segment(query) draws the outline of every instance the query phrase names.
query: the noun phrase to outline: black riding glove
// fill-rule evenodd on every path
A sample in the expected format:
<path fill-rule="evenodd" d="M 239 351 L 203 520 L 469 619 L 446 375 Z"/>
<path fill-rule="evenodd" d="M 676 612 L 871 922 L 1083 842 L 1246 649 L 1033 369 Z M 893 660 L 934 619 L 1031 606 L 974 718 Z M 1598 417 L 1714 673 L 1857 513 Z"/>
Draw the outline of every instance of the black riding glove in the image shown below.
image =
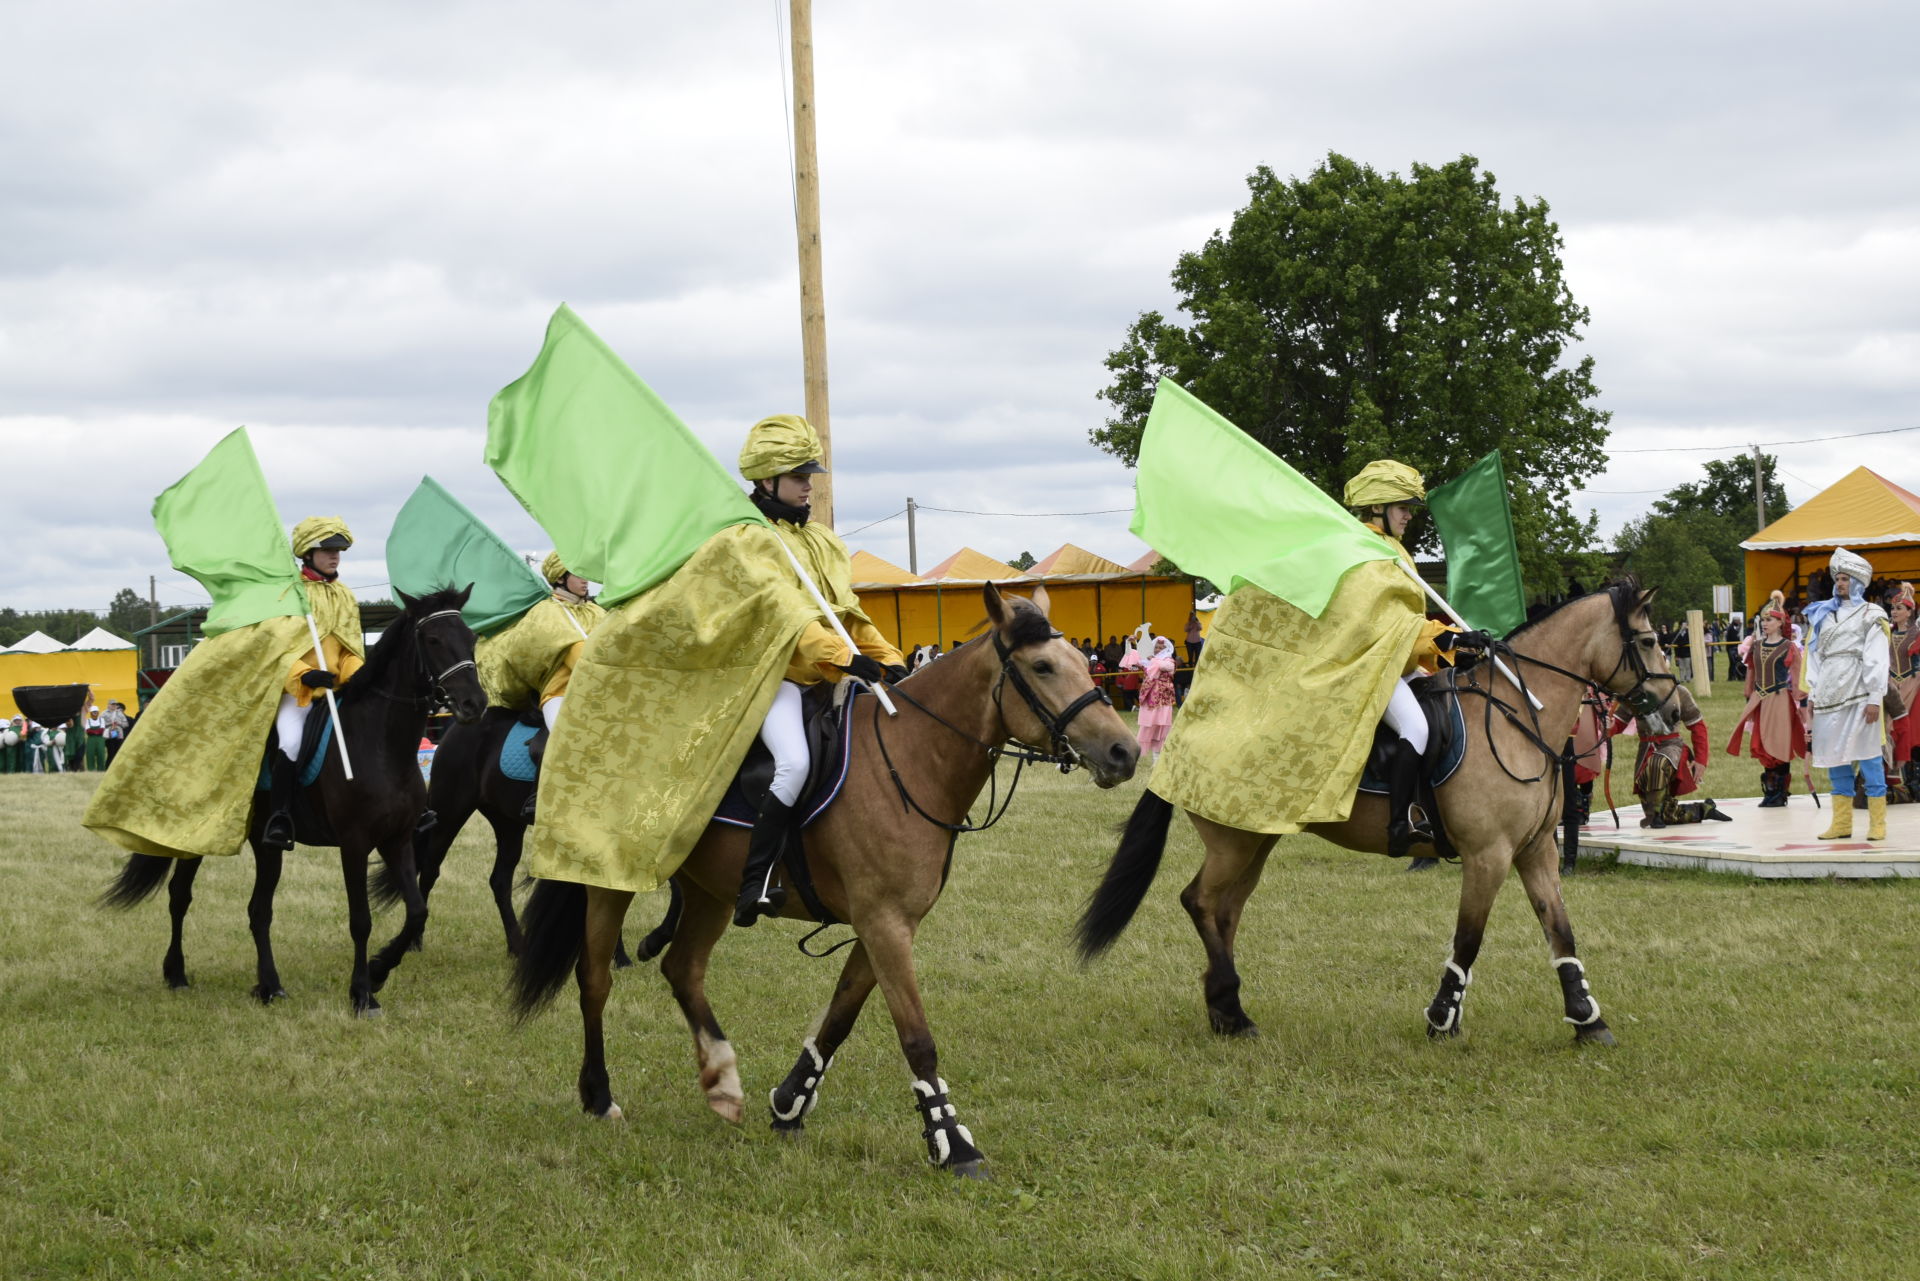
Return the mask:
<path fill-rule="evenodd" d="M 874 659 L 864 654 L 856 653 L 851 661 L 839 669 L 871 684 L 882 683 L 886 674 L 885 669 Z"/>
<path fill-rule="evenodd" d="M 337 678 L 333 672 L 315 669 L 304 672 L 300 678 L 301 684 L 310 689 L 331 689 L 337 685 Z"/>
<path fill-rule="evenodd" d="M 1470 630 L 1459 632 L 1448 631 L 1440 633 L 1436 640 L 1436 646 L 1442 653 L 1451 652 L 1456 650 L 1473 653 L 1483 653 L 1489 649 L 1493 643 L 1491 637 L 1483 631 Z"/>
<path fill-rule="evenodd" d="M 904 664 L 889 664 L 884 667 L 888 684 L 896 684 L 905 679 L 909 674 L 909 670 Z"/>

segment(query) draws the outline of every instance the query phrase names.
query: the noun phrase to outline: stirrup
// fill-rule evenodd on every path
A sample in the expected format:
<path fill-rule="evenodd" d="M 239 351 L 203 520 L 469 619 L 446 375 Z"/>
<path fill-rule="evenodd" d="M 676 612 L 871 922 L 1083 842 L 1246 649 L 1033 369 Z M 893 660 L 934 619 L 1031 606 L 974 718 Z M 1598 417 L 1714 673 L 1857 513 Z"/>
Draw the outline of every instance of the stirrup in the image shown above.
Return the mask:
<path fill-rule="evenodd" d="M 763 916 L 777 916 L 783 911 L 787 897 L 786 887 L 782 885 L 769 885 L 763 896 L 749 900 L 747 896 L 751 891 L 744 887 L 735 909 L 732 923 L 739 927 L 750 927 Z"/>

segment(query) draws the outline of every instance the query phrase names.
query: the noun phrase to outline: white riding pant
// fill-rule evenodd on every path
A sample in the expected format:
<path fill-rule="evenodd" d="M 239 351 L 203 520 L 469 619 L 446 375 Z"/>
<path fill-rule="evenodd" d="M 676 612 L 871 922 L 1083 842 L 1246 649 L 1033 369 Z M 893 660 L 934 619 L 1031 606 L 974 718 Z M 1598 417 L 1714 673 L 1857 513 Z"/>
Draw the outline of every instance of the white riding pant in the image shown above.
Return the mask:
<path fill-rule="evenodd" d="M 810 764 L 810 755 L 804 731 L 802 693 L 800 685 L 782 680 L 760 732 L 760 738 L 773 756 L 774 772 L 769 788 L 772 795 L 784 805 L 791 806 L 798 801 Z"/>
<path fill-rule="evenodd" d="M 541 705 L 541 714 L 549 734 L 553 732 L 566 696 L 562 695 L 549 699 Z"/>
<path fill-rule="evenodd" d="M 280 750 L 288 759 L 297 763 L 306 720 L 312 709 L 311 704 L 302 707 L 292 695 L 283 692 L 275 720 Z"/>
<path fill-rule="evenodd" d="M 1394 687 L 1383 720 L 1402 738 L 1412 745 L 1416 752 L 1424 754 L 1428 743 L 1428 725 L 1417 698 L 1407 681 L 1411 678 L 1403 678 Z"/>

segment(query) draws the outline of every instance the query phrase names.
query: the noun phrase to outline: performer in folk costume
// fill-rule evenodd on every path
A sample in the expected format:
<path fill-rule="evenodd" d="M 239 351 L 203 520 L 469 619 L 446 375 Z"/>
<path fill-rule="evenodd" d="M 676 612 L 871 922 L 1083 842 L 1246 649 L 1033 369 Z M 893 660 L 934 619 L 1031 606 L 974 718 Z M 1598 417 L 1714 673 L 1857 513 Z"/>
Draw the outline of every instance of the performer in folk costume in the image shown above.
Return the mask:
<path fill-rule="evenodd" d="M 1591 815 L 1593 782 L 1609 769 L 1611 761 L 1611 743 L 1608 730 L 1611 717 L 1611 702 L 1605 694 L 1590 689 L 1583 699 L 1572 736 L 1575 759 L 1575 791 L 1570 799 L 1580 824 L 1584 825 Z"/>
<path fill-rule="evenodd" d="M 1731 816 L 1718 809 L 1711 797 L 1683 804 L 1676 798 L 1696 792 L 1710 758 L 1708 730 L 1698 705 L 1684 686 L 1676 686 L 1672 698 L 1655 713 L 1633 718 L 1640 743 L 1634 771 L 1634 789 L 1643 804 L 1642 827 L 1661 828 L 1673 823 L 1692 823 L 1707 820 L 1731 821 Z M 1623 710 L 1616 710 L 1609 732 L 1616 735 L 1625 729 L 1629 719 Z"/>
<path fill-rule="evenodd" d="M 1865 559 L 1843 548 L 1835 551 L 1829 564 L 1834 582 L 1834 596 L 1810 605 L 1805 613 L 1813 636 L 1807 652 L 1808 703 L 1812 710 L 1811 764 L 1828 770 L 1833 820 L 1820 839 L 1849 839 L 1852 835 L 1856 768 L 1863 781 L 1870 817 L 1869 840 L 1885 840 L 1886 782 L 1883 751 L 1887 731 L 1881 716 L 1891 673 L 1891 646 L 1887 613 L 1865 599 L 1872 568 Z"/>
<path fill-rule="evenodd" d="M 785 887 L 769 888 L 774 868 L 797 826 L 796 806 L 811 763 L 804 731 L 802 689 L 849 673 L 869 682 L 903 679 L 907 674 L 901 654 L 869 621 L 852 590 L 849 552 L 832 530 L 810 521 L 811 476 L 827 471 L 819 461 L 824 451 L 814 427 L 796 415 L 775 415 L 753 426 L 739 455 L 739 471 L 752 485 L 750 498 L 811 577 L 835 611 L 858 650 L 854 653 L 824 621 L 812 620 L 802 632 L 759 735 L 774 760 L 774 777 L 750 835 L 749 850 L 734 918 L 735 924 L 750 927 L 762 915 L 777 914 L 784 905 Z"/>
<path fill-rule="evenodd" d="M 1782 593 L 1775 590 L 1756 620 L 1757 639 L 1744 646 L 1746 706 L 1726 749 L 1730 756 L 1740 755 L 1743 735 L 1751 730 L 1751 755 L 1763 765 L 1761 808 L 1785 807 L 1790 794 L 1791 762 L 1807 755 L 1807 738 L 1800 702 L 1799 676 L 1802 663 L 1802 648 L 1786 634 L 1789 626 Z"/>
<path fill-rule="evenodd" d="M 552 590 L 549 597 L 534 604 L 518 620 L 477 642 L 475 656 L 480 678 L 492 704 L 526 714 L 538 711 L 544 723 L 526 746 L 537 771 L 549 737 L 559 715 L 588 636 L 605 616 L 605 610 L 589 598 L 590 583 L 567 569 L 556 551 L 544 559 L 540 574 Z M 525 821 L 534 822 L 537 787 L 530 789 L 520 814 Z"/>
<path fill-rule="evenodd" d="M 365 650 L 358 603 L 338 575 L 341 556 L 354 540 L 339 517 L 308 517 L 294 526 L 291 541 L 311 616 L 300 614 L 272 617 L 213 636 L 194 647 L 141 717 L 141 734 L 127 738 L 89 804 L 82 824 L 130 851 L 167 857 L 233 855 L 244 842 L 259 772 L 262 737 L 280 750 L 268 752 L 269 814 L 261 840 L 268 848 L 290 849 L 294 839 L 292 808 L 299 752 L 308 715 L 325 690 L 345 684 L 364 663 Z M 321 653 L 314 652 L 313 634 L 318 633 Z"/>
<path fill-rule="evenodd" d="M 1138 742 L 1142 755 L 1150 754 L 1156 760 L 1171 728 L 1174 708 L 1174 675 L 1177 665 L 1172 641 L 1167 636 L 1154 637 L 1152 657 L 1143 660 L 1137 651 L 1129 650 L 1122 666 L 1140 670 L 1144 677 L 1139 693 Z"/>
<path fill-rule="evenodd" d="M 1915 698 L 1920 696 L 1920 627 L 1914 626 L 1915 598 L 1912 583 L 1901 582 L 1889 596 L 1890 630 L 1890 685 L 1898 692 L 1902 713 L 1889 726 L 1889 754 L 1896 778 L 1889 781 L 1901 784 L 1908 801 L 1920 801 L 1920 763 L 1914 760 L 1915 747 L 1920 745 L 1920 719 L 1913 712 Z"/>
<path fill-rule="evenodd" d="M 1388 780 L 1390 812 L 1389 851 L 1394 858 L 1405 855 L 1413 843 L 1433 844 L 1434 836 L 1428 817 L 1417 808 L 1416 799 L 1429 734 L 1425 717 L 1408 683 L 1416 674 L 1433 674 L 1443 662 L 1451 662 L 1456 647 L 1484 649 L 1489 639 L 1482 633 L 1463 633 L 1438 620 L 1424 619 L 1406 668 L 1392 692 L 1383 720 L 1399 737 Z M 1378 460 L 1369 464 L 1346 483 L 1342 503 L 1360 514 L 1362 521 L 1393 544 L 1408 570 L 1415 564 L 1401 542 L 1416 505 L 1425 503 L 1424 479 L 1418 471 L 1395 460 Z M 1431 865 L 1430 860 L 1421 860 L 1413 866 Z"/>

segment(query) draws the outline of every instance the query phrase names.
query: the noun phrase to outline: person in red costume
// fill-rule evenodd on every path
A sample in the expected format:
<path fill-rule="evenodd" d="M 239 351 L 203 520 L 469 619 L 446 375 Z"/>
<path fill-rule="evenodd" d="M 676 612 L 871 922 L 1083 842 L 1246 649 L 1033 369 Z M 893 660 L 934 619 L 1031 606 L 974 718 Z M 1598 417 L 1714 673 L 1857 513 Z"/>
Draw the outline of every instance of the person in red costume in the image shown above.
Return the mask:
<path fill-rule="evenodd" d="M 1677 798 L 1697 792 L 1709 759 L 1709 735 L 1701 712 L 1687 688 L 1676 687 L 1673 698 L 1658 711 L 1634 719 L 1640 742 L 1634 773 L 1634 790 L 1641 799 L 1643 808 L 1642 827 L 1662 828 L 1670 824 L 1698 822 L 1708 819 L 1731 821 L 1731 817 L 1718 809 L 1711 797 L 1682 804 Z M 1611 736 L 1624 730 L 1628 719 L 1617 710 L 1609 728 Z M 1684 728 L 1687 742 L 1681 741 Z"/>
<path fill-rule="evenodd" d="M 1898 782 L 1910 800 L 1920 801 L 1920 764 L 1913 759 L 1916 748 L 1920 748 L 1920 717 L 1914 714 L 1915 701 L 1920 698 L 1920 626 L 1915 625 L 1915 597 L 1912 583 L 1901 582 L 1889 595 L 1888 608 L 1890 619 L 1890 687 L 1899 693 L 1903 714 L 1889 722 L 1887 749 L 1891 758 L 1888 767 L 1889 783 Z"/>
<path fill-rule="evenodd" d="M 1807 737 L 1799 678 L 1803 657 L 1801 646 L 1791 638 L 1782 593 L 1775 591 L 1756 621 L 1756 635 L 1741 646 L 1747 669 L 1745 683 L 1746 705 L 1726 749 L 1730 756 L 1740 755 L 1743 736 L 1751 731 L 1750 754 L 1763 765 L 1761 808 L 1785 807 L 1789 798 L 1791 761 L 1807 756 Z"/>

